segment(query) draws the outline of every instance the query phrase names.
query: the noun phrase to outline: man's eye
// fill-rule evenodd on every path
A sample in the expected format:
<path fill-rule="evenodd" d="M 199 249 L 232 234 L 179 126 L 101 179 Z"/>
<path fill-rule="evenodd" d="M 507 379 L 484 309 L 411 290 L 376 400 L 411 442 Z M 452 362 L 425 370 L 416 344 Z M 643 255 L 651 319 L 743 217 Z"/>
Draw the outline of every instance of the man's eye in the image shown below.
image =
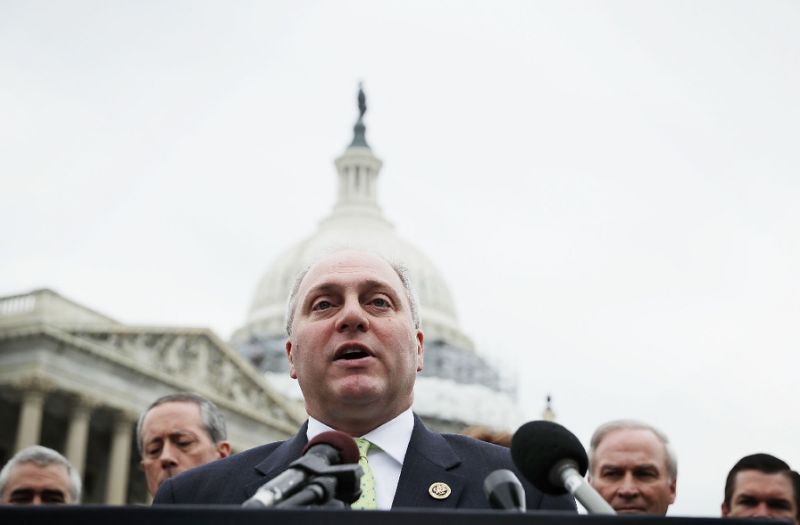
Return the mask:
<path fill-rule="evenodd" d="M 785 500 L 772 500 L 768 502 L 768 506 L 774 509 L 779 510 L 788 510 L 792 507 L 789 502 Z"/>
<path fill-rule="evenodd" d="M 372 298 L 371 304 L 377 307 L 382 308 L 387 308 L 391 306 L 390 302 L 386 299 L 381 297 L 377 297 L 373 299 Z"/>
<path fill-rule="evenodd" d="M 43 491 L 41 498 L 44 503 L 65 503 L 65 498 L 64 494 L 60 491 Z"/>
<path fill-rule="evenodd" d="M 160 447 L 149 448 L 145 450 L 145 454 L 150 457 L 154 457 L 158 455 L 161 451 L 161 447 L 159 446 Z"/>
<path fill-rule="evenodd" d="M 313 310 L 317 311 L 326 310 L 332 307 L 334 305 L 329 301 L 325 300 L 322 300 L 315 302 L 312 307 L 312 311 Z"/>
<path fill-rule="evenodd" d="M 30 503 L 33 499 L 34 493 L 30 490 L 19 490 L 12 493 L 9 498 L 9 503 L 20 504 Z"/>

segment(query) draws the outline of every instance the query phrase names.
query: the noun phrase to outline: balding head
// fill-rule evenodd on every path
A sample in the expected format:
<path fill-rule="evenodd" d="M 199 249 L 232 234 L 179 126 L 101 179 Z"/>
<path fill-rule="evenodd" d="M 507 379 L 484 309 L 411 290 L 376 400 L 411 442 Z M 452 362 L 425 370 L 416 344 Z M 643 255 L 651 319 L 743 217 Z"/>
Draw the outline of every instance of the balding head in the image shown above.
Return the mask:
<path fill-rule="evenodd" d="M 620 420 L 607 423 L 598 428 L 591 440 L 589 482 L 618 513 L 635 513 L 665 515 L 669 505 L 674 502 L 676 492 L 677 462 L 665 435 L 650 425 L 636 421 Z"/>
<path fill-rule="evenodd" d="M 290 304 L 290 314 L 287 321 L 289 336 L 286 345 L 291 377 L 297 379 L 303 392 L 308 414 L 335 429 L 359 436 L 394 418 L 411 406 L 416 375 L 423 367 L 423 335 L 414 318 L 413 296 L 404 273 L 380 256 L 367 252 L 347 250 L 334 253 L 317 261 L 300 277 Z"/>

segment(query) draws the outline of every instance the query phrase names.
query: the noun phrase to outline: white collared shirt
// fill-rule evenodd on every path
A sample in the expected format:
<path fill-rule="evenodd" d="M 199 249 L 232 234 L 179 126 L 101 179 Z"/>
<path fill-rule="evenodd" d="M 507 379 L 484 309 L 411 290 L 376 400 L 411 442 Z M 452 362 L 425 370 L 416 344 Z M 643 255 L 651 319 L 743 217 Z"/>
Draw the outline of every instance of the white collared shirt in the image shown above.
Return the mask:
<path fill-rule="evenodd" d="M 397 487 L 404 459 L 410 440 L 414 424 L 414 419 L 411 407 L 398 416 L 366 434 L 361 437 L 372 443 L 367 454 L 367 458 L 375 479 L 377 508 L 381 510 L 387 510 L 391 508 Z M 310 416 L 307 431 L 307 437 L 309 441 L 321 433 L 326 431 L 335 430 Z"/>

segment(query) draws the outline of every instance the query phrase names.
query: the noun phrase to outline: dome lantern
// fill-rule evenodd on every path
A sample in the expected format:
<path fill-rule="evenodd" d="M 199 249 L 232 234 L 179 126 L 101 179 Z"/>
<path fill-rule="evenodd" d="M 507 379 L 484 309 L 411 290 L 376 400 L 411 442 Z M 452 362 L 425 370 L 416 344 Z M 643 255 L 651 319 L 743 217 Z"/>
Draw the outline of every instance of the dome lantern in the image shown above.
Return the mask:
<path fill-rule="evenodd" d="M 359 84 L 358 104 L 359 108 L 359 117 L 354 129 L 354 137 L 352 142 L 343 154 L 334 161 L 338 174 L 338 197 L 331 216 L 329 220 L 334 219 L 338 216 L 364 216 L 388 223 L 383 217 L 377 199 L 377 179 L 383 162 L 374 155 L 365 138 L 365 126 L 363 122 L 363 117 L 366 111 L 366 99 L 363 89 Z"/>
<path fill-rule="evenodd" d="M 272 264 L 259 282 L 246 321 L 231 337 L 231 345 L 263 372 L 273 386 L 291 397 L 299 396 L 297 382 L 289 378 L 285 347 L 284 317 L 287 297 L 297 274 L 321 256 L 345 248 L 370 251 L 405 265 L 417 291 L 422 328 L 425 334 L 425 368 L 417 383 L 414 408 L 429 422 L 436 420 L 441 430 L 453 431 L 462 427 L 461 423 L 481 421 L 496 426 L 508 426 L 507 421 L 515 417 L 516 409 L 510 396 L 514 396 L 515 386 L 507 381 L 475 351 L 473 342 L 463 331 L 457 318 L 453 298 L 443 275 L 429 258 L 413 244 L 400 237 L 391 222 L 385 218 L 377 197 L 377 183 L 382 163 L 366 142 L 363 118 L 366 108 L 366 96 L 359 85 L 359 116 L 355 126 L 353 141 L 335 161 L 338 180 L 338 196 L 330 214 L 321 220 L 315 232 L 287 249 Z"/>

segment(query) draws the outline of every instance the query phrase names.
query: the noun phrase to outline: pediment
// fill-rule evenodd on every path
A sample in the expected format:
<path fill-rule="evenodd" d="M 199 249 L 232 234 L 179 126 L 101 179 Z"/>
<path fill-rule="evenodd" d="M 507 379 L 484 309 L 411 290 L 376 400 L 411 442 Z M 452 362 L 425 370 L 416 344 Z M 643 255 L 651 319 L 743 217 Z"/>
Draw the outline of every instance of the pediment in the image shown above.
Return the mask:
<path fill-rule="evenodd" d="M 115 366 L 117 370 L 124 370 L 125 375 L 139 377 L 141 385 L 160 385 L 158 390 L 196 392 L 209 398 L 220 407 L 283 431 L 288 435 L 293 434 L 306 417 L 304 411 L 295 403 L 273 389 L 252 365 L 230 348 L 210 330 L 194 328 L 113 326 L 105 325 L 54 325 L 47 322 L 15 326 L 0 327 L 0 340 L 10 341 L 42 337 L 56 341 L 60 347 L 87 354 L 92 360 L 99 359 Z"/>
<path fill-rule="evenodd" d="M 270 387 L 263 377 L 245 360 L 207 329 L 156 328 L 146 327 L 102 327 L 94 329 L 84 327 L 64 328 L 70 335 L 103 348 L 131 366 L 159 377 L 164 381 L 173 384 L 180 390 L 193 391 L 205 395 L 221 406 L 235 407 L 259 419 L 267 418 L 270 424 L 285 428 L 288 432 L 294 432 L 299 424 L 305 419 L 305 414 L 299 414 L 295 405 Z"/>

